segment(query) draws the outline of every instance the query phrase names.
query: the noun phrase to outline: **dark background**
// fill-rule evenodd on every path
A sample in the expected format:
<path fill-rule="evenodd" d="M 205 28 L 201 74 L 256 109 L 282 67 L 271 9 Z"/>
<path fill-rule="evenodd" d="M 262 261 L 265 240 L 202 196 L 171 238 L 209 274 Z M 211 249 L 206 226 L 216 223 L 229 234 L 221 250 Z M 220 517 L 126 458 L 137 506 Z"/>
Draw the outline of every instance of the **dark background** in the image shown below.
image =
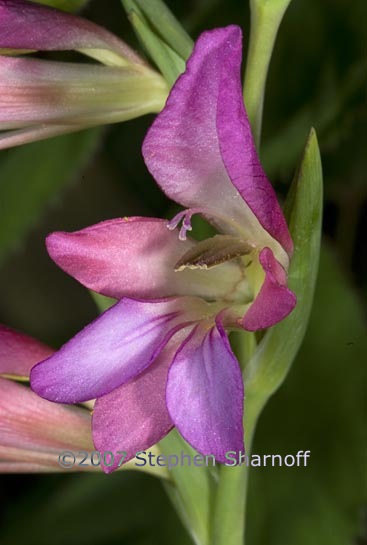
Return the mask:
<path fill-rule="evenodd" d="M 366 452 L 364 391 L 366 350 L 365 319 L 367 291 L 366 200 L 365 0 L 293 0 L 281 27 L 270 69 L 265 102 L 263 138 L 261 154 L 267 173 L 281 195 L 285 196 L 311 125 L 317 129 L 322 155 L 325 187 L 323 248 L 315 301 L 307 336 L 286 382 L 266 407 L 256 433 L 254 452 L 287 454 L 303 450 L 312 450 L 309 468 L 256 468 L 251 472 L 248 515 L 248 545 L 346 545 L 367 543 L 364 503 L 367 492 L 362 469 Z M 162 195 L 146 171 L 139 149 L 152 116 L 107 128 L 0 152 L 0 321 L 57 347 L 97 315 L 97 310 L 87 291 L 61 272 L 46 255 L 43 238 L 52 230 L 75 230 L 104 219 L 128 215 L 170 216 L 172 205 Z M 157 478 L 125 471 L 110 476 L 83 474 L 1 476 L 3 507 L 0 517 L 2 543 L 97 545 L 131 544 L 136 545 L 190 543 Z M 202 0 L 187 2 L 167 2 L 195 39 L 202 30 L 233 23 L 243 27 L 246 46 L 250 27 L 247 1 Z M 118 1 L 104 2 L 94 0 L 83 13 L 113 31 L 135 47 L 140 48 Z"/>

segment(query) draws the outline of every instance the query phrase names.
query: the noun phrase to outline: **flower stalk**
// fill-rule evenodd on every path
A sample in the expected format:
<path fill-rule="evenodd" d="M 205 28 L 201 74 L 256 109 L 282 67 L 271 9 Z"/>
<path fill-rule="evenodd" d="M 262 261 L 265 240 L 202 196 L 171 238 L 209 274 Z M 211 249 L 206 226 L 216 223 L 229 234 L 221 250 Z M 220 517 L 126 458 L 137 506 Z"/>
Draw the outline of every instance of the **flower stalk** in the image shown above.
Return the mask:
<path fill-rule="evenodd" d="M 287 8 L 292 0 L 250 0 L 251 16 L 251 27 L 246 69 L 244 84 L 244 95 L 245 103 L 251 124 L 257 148 L 259 150 L 260 143 L 264 97 L 267 74 L 278 30 L 283 17 Z"/>
<path fill-rule="evenodd" d="M 246 407 L 244 420 L 246 452 L 250 456 L 256 425 L 260 415 L 267 402 L 284 381 L 303 340 L 311 310 L 317 275 L 320 249 L 322 217 L 322 171 L 319 150 L 315 131 L 311 130 L 298 173 L 289 192 L 286 208 L 288 214 L 290 230 L 295 246 L 295 250 L 289 273 L 289 286 L 297 294 L 298 303 L 294 311 L 286 319 L 269 330 L 255 350 L 253 356 L 245 367 L 244 378 L 246 389 Z M 236 468 L 222 466 L 215 507 L 213 545 L 243 545 L 245 537 L 245 514 L 249 468 L 244 465 Z"/>

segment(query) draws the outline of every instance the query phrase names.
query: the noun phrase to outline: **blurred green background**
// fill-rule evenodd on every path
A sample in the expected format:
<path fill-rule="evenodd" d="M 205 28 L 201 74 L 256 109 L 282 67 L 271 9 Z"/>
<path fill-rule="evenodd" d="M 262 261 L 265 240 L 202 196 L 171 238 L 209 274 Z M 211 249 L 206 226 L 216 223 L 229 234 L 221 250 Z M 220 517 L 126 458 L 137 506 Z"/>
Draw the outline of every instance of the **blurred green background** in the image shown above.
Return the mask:
<path fill-rule="evenodd" d="M 365 58 L 365 0 L 350 3 L 340 0 L 293 0 L 281 27 L 270 70 L 265 102 L 262 159 L 267 173 L 281 195 L 285 196 L 311 125 L 316 128 L 320 142 L 325 180 L 324 241 L 315 301 L 307 336 L 286 382 L 269 403 L 260 420 L 254 444 L 254 453 L 286 454 L 311 449 L 309 468 L 253 468 L 250 479 L 248 518 L 248 545 L 366 545 L 366 429 L 365 392 L 367 265 L 365 238 L 367 224 Z M 140 150 L 143 137 L 153 118 L 147 117 L 120 125 L 67 136 L 0 153 L 0 321 L 34 336 L 57 347 L 98 314 L 88 292 L 60 271 L 47 256 L 43 240 L 49 231 L 78 229 L 103 219 L 128 215 L 170 216 L 172 204 L 162 195 L 145 169 Z M 190 543 L 158 480 L 131 471 L 108 476 L 84 474 L 1 476 L 3 507 L 0 514 L 1 544 L 53 545 L 176 544 Z M 249 9 L 246 0 L 201 0 L 182 2 L 167 2 L 195 39 L 202 30 L 235 22 L 244 29 L 246 46 L 249 26 Z M 84 11 L 85 15 L 109 28 L 139 48 L 118 0 L 93 0 Z"/>

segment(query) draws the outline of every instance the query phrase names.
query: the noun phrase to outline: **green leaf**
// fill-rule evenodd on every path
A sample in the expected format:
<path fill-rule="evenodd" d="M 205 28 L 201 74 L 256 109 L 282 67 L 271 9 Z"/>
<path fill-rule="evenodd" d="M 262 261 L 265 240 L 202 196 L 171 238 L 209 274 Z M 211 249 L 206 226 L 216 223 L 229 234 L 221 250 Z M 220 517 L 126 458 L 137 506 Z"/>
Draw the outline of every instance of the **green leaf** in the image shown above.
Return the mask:
<path fill-rule="evenodd" d="M 210 466 L 211 462 L 208 458 L 208 465 L 203 467 L 197 467 L 193 465 L 180 465 L 171 468 L 171 477 L 174 483 L 166 482 L 163 483 L 167 493 L 181 518 L 183 523 L 193 538 L 194 542 L 199 545 L 204 545 L 209 543 L 209 539 L 211 496 L 214 483 L 211 469 L 216 470 Z M 189 445 L 184 440 L 175 429 L 159 443 L 159 447 L 166 456 L 174 454 L 180 457 L 181 453 L 188 456 L 191 462 L 198 453 Z"/>
<path fill-rule="evenodd" d="M 271 396 L 283 382 L 300 347 L 306 330 L 311 309 L 317 274 L 320 246 L 322 211 L 322 176 L 321 163 L 316 135 L 313 129 L 308 139 L 299 171 L 291 188 L 287 204 L 289 219 L 289 225 L 295 248 L 294 254 L 288 276 L 290 288 L 296 293 L 298 300 L 296 307 L 290 315 L 279 324 L 268 330 L 245 368 L 244 375 L 246 397 L 244 422 L 245 434 L 245 445 L 248 455 L 251 451 L 251 444 L 257 421 L 262 410 Z M 244 465 L 233 468 L 224 466 L 221 468 L 215 508 L 215 545 L 236 545 L 243 542 L 243 529 L 242 521 L 245 511 L 246 491 L 249 469 Z M 248 342 L 246 342 L 246 352 L 248 352 Z"/>
<path fill-rule="evenodd" d="M 150 26 L 142 11 L 134 0 L 122 0 L 123 5 L 127 13 L 128 18 L 142 44 L 165 78 L 169 85 L 173 85 L 177 78 L 185 69 L 185 61 L 166 43 L 162 40 Z"/>
<path fill-rule="evenodd" d="M 193 41 L 173 14 L 162 0 L 136 0 L 136 2 L 155 31 L 169 47 L 179 55 L 185 62 L 191 54 L 193 47 Z"/>
<path fill-rule="evenodd" d="M 319 150 L 315 131 L 311 130 L 298 173 L 290 189 L 285 211 L 289 219 L 289 226 L 295 247 L 288 278 L 289 287 L 294 291 L 297 297 L 297 305 L 291 314 L 279 324 L 270 329 L 264 337 L 245 371 L 246 395 L 246 414 L 245 419 L 247 432 L 250 438 L 259 414 L 269 398 L 282 384 L 299 349 L 305 334 L 312 304 L 318 269 L 322 218 L 322 171 Z"/>
<path fill-rule="evenodd" d="M 305 340 L 285 384 L 270 401 L 264 411 L 254 440 L 254 452 L 261 454 L 294 454 L 300 450 L 311 450 L 310 460 L 306 468 L 266 467 L 251 472 L 248 507 L 249 543 L 256 545 L 280 545 L 286 543 L 305 545 L 316 543 L 324 545 L 343 545 L 357 542 L 360 506 L 367 500 L 364 473 L 366 445 L 364 401 L 366 377 L 365 355 L 367 350 L 364 319 L 360 302 L 339 268 L 338 263 L 331 251 L 325 246 L 322 251 L 314 304 Z"/>
<path fill-rule="evenodd" d="M 101 131 L 97 129 L 68 135 L 41 142 L 34 143 L 4 152 L 0 156 L 0 262 L 5 259 L 8 253 L 22 242 L 27 233 L 42 216 L 45 210 L 67 184 L 77 177 L 88 161 L 95 150 L 100 138 Z"/>

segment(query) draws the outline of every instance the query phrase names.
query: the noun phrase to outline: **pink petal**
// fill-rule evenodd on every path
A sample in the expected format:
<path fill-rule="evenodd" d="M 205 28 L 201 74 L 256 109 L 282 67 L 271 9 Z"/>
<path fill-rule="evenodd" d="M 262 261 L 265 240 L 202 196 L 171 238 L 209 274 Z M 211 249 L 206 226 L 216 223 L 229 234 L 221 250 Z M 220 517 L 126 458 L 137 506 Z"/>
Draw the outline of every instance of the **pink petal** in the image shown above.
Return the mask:
<path fill-rule="evenodd" d="M 96 450 L 103 452 L 109 451 L 113 453 L 124 450 L 127 454 L 124 462 L 129 460 L 135 456 L 137 452 L 146 450 L 155 444 L 167 434 L 173 425 L 167 410 L 165 396 L 168 369 L 172 361 L 174 354 L 177 349 L 177 341 L 175 337 L 151 366 L 133 380 L 96 401 L 93 414 L 93 438 Z M 119 463 L 115 462 L 111 467 L 104 467 L 105 471 L 109 472 L 116 468 Z"/>
<path fill-rule="evenodd" d="M 44 462 L 43 457 L 52 455 L 51 460 L 57 464 L 57 455 L 63 450 L 73 450 L 84 449 L 93 450 L 91 438 L 91 420 L 88 411 L 82 409 L 65 407 L 42 399 L 25 386 L 7 379 L 0 379 L 0 440 L 1 458 L 14 459 L 16 453 L 18 460 L 38 462 L 37 460 Z M 14 456 L 7 458 L 6 453 L 10 453 L 10 449 L 14 449 Z"/>
<path fill-rule="evenodd" d="M 226 462 L 226 453 L 232 451 L 237 453 L 244 450 L 243 441 L 243 401 L 244 397 L 242 375 L 237 361 L 232 351 L 227 336 L 219 323 L 205 334 L 199 326 L 183 344 L 177 353 L 168 374 L 167 390 L 166 395 L 167 407 L 173 421 L 184 438 L 203 455 L 214 455 L 219 462 Z"/>
<path fill-rule="evenodd" d="M 66 50 L 105 49 L 113 51 L 123 58 L 129 59 L 132 63 L 141 63 L 140 58 L 125 44 L 112 34 L 103 28 L 78 16 L 32 2 L 23 0 L 0 0 L 0 49 L 39 50 Z"/>
<path fill-rule="evenodd" d="M 242 39 L 239 27 L 231 26 L 203 33 L 196 43 L 194 51 L 187 64 L 186 72 L 178 79 L 171 92 L 164 109 L 155 120 L 144 142 L 143 153 L 148 168 L 167 195 L 186 207 L 204 207 L 222 222 L 224 216 L 229 224 L 234 224 L 244 237 L 249 239 L 259 247 L 269 245 L 287 264 L 287 258 L 282 246 L 291 251 L 291 242 L 286 224 L 272 188 L 265 176 L 257 156 L 249 124 L 242 100 L 240 68 L 242 52 Z"/>
<path fill-rule="evenodd" d="M 285 271 L 275 258 L 272 252 L 269 248 L 264 248 L 259 255 L 259 261 L 265 273 L 264 282 L 256 298 L 243 318 L 243 326 L 246 330 L 253 331 L 270 327 L 282 320 L 292 311 L 296 304 L 296 296 L 291 290 L 287 288 L 287 279 Z"/>
<path fill-rule="evenodd" d="M 179 241 L 177 230 L 172 231 L 168 230 L 166 221 L 152 218 L 131 217 L 106 221 L 74 233 L 56 232 L 47 237 L 47 249 L 52 259 L 65 271 L 87 287 L 95 291 L 111 297 L 120 298 L 124 296 L 130 297 L 147 298 L 165 297 L 175 295 L 199 295 L 210 299 L 226 296 L 241 279 L 241 270 L 233 262 L 208 270 L 187 270 L 175 272 L 174 267 L 179 258 L 195 244 L 193 240 Z"/>
<path fill-rule="evenodd" d="M 51 355 L 54 351 L 50 348 L 36 340 L 24 334 L 15 331 L 5 326 L 0 325 L 0 374 L 17 375 L 28 377 L 31 369 L 35 364 Z"/>
<path fill-rule="evenodd" d="M 81 331 L 52 356 L 32 369 L 31 376 L 31 387 L 37 393 L 48 400 L 66 403 L 74 403 L 96 398 L 108 393 L 136 376 L 152 363 L 169 339 L 188 319 L 185 311 L 190 302 L 187 297 L 160 301 L 144 302 L 128 299 L 123 299 L 109 309 Z"/>

